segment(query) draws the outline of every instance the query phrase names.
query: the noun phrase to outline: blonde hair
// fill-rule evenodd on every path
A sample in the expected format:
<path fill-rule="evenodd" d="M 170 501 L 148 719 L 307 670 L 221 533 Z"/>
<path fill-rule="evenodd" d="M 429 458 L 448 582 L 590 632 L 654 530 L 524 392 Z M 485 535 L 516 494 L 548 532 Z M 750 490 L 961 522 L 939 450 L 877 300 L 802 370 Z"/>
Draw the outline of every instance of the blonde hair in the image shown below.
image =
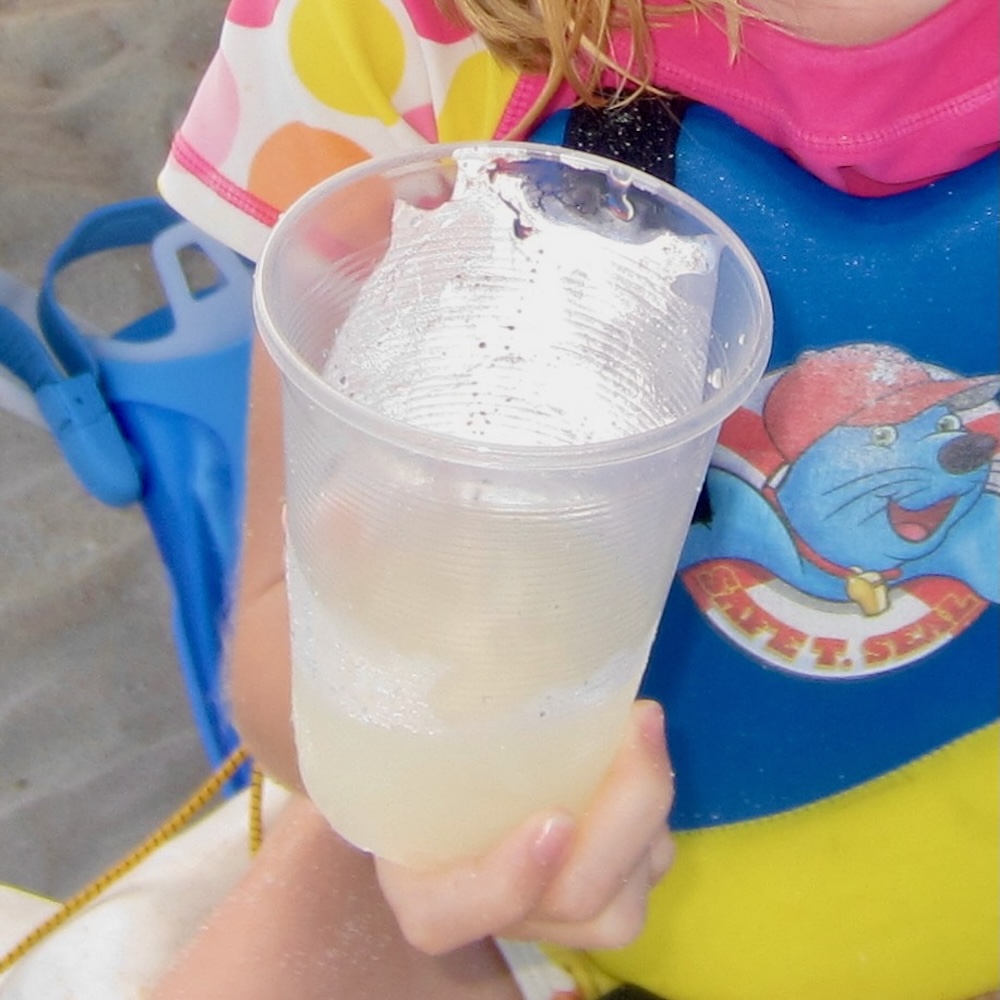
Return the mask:
<path fill-rule="evenodd" d="M 478 33 L 496 57 L 519 71 L 545 74 L 546 81 L 541 94 L 516 131 L 523 134 L 563 82 L 568 83 L 581 103 L 592 107 L 624 104 L 645 93 L 663 93 L 652 84 L 651 29 L 682 13 L 721 12 L 733 55 L 738 45 L 739 19 L 745 11 L 740 0 L 664 0 L 647 4 L 642 0 L 441 0 L 442 10 L 466 23 Z M 612 36 L 621 30 L 630 41 L 627 59 L 620 61 L 612 50 Z M 620 82 L 610 95 L 601 86 L 602 72 L 610 69 Z"/>

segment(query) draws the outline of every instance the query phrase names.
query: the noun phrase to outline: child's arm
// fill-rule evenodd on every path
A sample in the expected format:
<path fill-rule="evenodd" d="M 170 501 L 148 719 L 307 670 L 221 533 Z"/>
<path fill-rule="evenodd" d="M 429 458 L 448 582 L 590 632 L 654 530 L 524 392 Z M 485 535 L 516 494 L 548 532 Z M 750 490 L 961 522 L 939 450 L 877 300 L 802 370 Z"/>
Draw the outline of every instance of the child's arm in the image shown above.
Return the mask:
<path fill-rule="evenodd" d="M 672 849 L 664 823 L 672 792 L 672 778 L 664 743 L 662 715 L 658 706 L 640 702 L 633 711 L 630 728 L 611 773 L 582 821 L 576 825 L 560 814 L 539 816 L 523 825 L 486 857 L 438 873 L 418 873 L 377 861 L 379 882 L 408 939 L 427 953 L 441 953 L 492 934 L 544 939 L 573 946 L 608 947 L 629 941 L 642 928 L 647 892 L 669 864 Z M 300 787 L 290 720 L 290 670 L 287 608 L 283 589 L 282 456 L 279 377 L 267 354 L 257 346 L 251 394 L 246 516 L 241 581 L 231 642 L 231 696 L 238 727 L 251 752 L 269 774 L 294 787 Z"/>
<path fill-rule="evenodd" d="M 367 1000 L 407 997 L 416 1000 L 516 1000 L 520 995 L 493 943 L 480 942 L 443 957 L 432 957 L 416 951 L 402 939 L 392 914 L 379 893 L 370 857 L 353 850 L 336 836 L 307 800 L 295 795 L 269 834 L 249 871 L 209 919 L 156 990 L 151 1000 L 217 1000 L 221 997 L 262 1000 L 293 996 L 296 1000 L 328 1000 L 333 997 Z"/>
<path fill-rule="evenodd" d="M 301 789 L 291 724 L 289 621 L 284 581 L 284 474 L 280 374 L 259 340 L 254 340 L 247 439 L 246 494 L 239 584 L 228 648 L 229 677 L 228 692 L 240 735 L 261 768 L 281 784 Z"/>

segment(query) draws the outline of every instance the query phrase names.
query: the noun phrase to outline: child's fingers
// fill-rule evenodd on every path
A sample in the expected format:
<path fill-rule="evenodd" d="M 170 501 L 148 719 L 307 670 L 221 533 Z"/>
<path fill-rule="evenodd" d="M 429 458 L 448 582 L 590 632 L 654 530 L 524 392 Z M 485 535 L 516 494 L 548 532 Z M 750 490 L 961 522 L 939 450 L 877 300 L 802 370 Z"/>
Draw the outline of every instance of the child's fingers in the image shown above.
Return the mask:
<path fill-rule="evenodd" d="M 654 702 L 641 702 L 636 704 L 623 745 L 593 804 L 580 823 L 572 852 L 544 893 L 536 917 L 551 922 L 582 923 L 597 919 L 620 894 L 623 887 L 635 881 L 644 893 L 648 892 L 650 872 L 661 877 L 672 853 L 665 821 L 673 795 L 673 781 L 665 745 L 662 708 Z"/>
<path fill-rule="evenodd" d="M 560 921 L 532 920 L 500 933 L 502 937 L 531 940 L 540 940 L 580 949 L 605 949 L 622 947 L 635 939 L 645 924 L 649 890 L 659 878 L 660 863 L 652 857 L 659 849 L 651 849 L 649 854 L 631 875 L 619 887 L 602 911 L 585 921 Z M 668 844 L 670 839 L 664 835 Z"/>
<path fill-rule="evenodd" d="M 396 916 L 403 934 L 412 945 L 429 954 L 440 954 L 495 933 L 501 928 L 523 922 L 536 907 L 550 881 L 569 852 L 575 825 L 570 817 L 557 814 L 526 822 L 487 856 L 457 865 L 445 871 L 417 872 L 377 858 L 376 865 L 380 885 Z"/>
<path fill-rule="evenodd" d="M 674 786 L 664 741 L 662 709 L 654 703 L 640 702 L 634 707 L 623 745 L 593 803 L 577 826 L 566 816 L 540 818 L 523 825 L 488 855 L 444 871 L 418 872 L 380 860 L 376 862 L 380 883 L 407 939 L 419 949 L 435 955 L 489 935 L 540 938 L 577 947 L 615 947 L 633 939 L 643 926 L 648 892 L 669 866 L 673 848 L 665 824 Z"/>

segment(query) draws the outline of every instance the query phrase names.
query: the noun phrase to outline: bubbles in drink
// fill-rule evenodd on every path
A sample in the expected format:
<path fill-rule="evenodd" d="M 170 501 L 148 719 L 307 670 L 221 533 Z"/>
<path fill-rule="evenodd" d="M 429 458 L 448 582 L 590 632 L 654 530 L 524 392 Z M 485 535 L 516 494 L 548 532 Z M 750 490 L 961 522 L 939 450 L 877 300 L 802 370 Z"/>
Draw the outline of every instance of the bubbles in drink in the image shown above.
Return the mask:
<path fill-rule="evenodd" d="M 502 549 L 486 532 L 483 547 L 468 553 L 468 565 L 427 557 L 434 546 L 449 543 L 425 524 L 419 534 L 400 532 L 330 552 L 337 571 L 319 578 L 291 546 L 288 559 L 289 596 L 297 611 L 293 626 L 293 710 L 301 773 L 310 795 L 339 832 L 358 846 L 413 866 L 482 852 L 509 829 L 513 817 L 525 818 L 540 809 L 560 807 L 576 813 L 609 764 L 647 655 L 655 613 L 628 572 L 609 578 L 615 563 L 598 550 L 584 551 L 570 525 L 551 522 L 519 535 L 515 527 Z M 593 630 L 595 616 L 615 627 Z M 454 525 L 460 534 L 473 528 L 471 523 Z M 539 761 L 545 761 L 544 781 L 539 779 Z"/>

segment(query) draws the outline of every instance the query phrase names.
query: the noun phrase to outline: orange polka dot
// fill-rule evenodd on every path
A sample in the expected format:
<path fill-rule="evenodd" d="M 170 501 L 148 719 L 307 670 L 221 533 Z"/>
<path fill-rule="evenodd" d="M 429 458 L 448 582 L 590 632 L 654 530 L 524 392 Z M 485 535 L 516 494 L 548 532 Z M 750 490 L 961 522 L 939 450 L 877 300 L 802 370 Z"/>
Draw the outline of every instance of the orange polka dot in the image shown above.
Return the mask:
<path fill-rule="evenodd" d="M 261 146 L 254 157 L 249 173 L 248 188 L 251 193 L 281 211 L 322 180 L 347 167 L 369 158 L 371 154 L 355 142 L 341 135 L 296 122 L 284 126 L 269 137 Z"/>

